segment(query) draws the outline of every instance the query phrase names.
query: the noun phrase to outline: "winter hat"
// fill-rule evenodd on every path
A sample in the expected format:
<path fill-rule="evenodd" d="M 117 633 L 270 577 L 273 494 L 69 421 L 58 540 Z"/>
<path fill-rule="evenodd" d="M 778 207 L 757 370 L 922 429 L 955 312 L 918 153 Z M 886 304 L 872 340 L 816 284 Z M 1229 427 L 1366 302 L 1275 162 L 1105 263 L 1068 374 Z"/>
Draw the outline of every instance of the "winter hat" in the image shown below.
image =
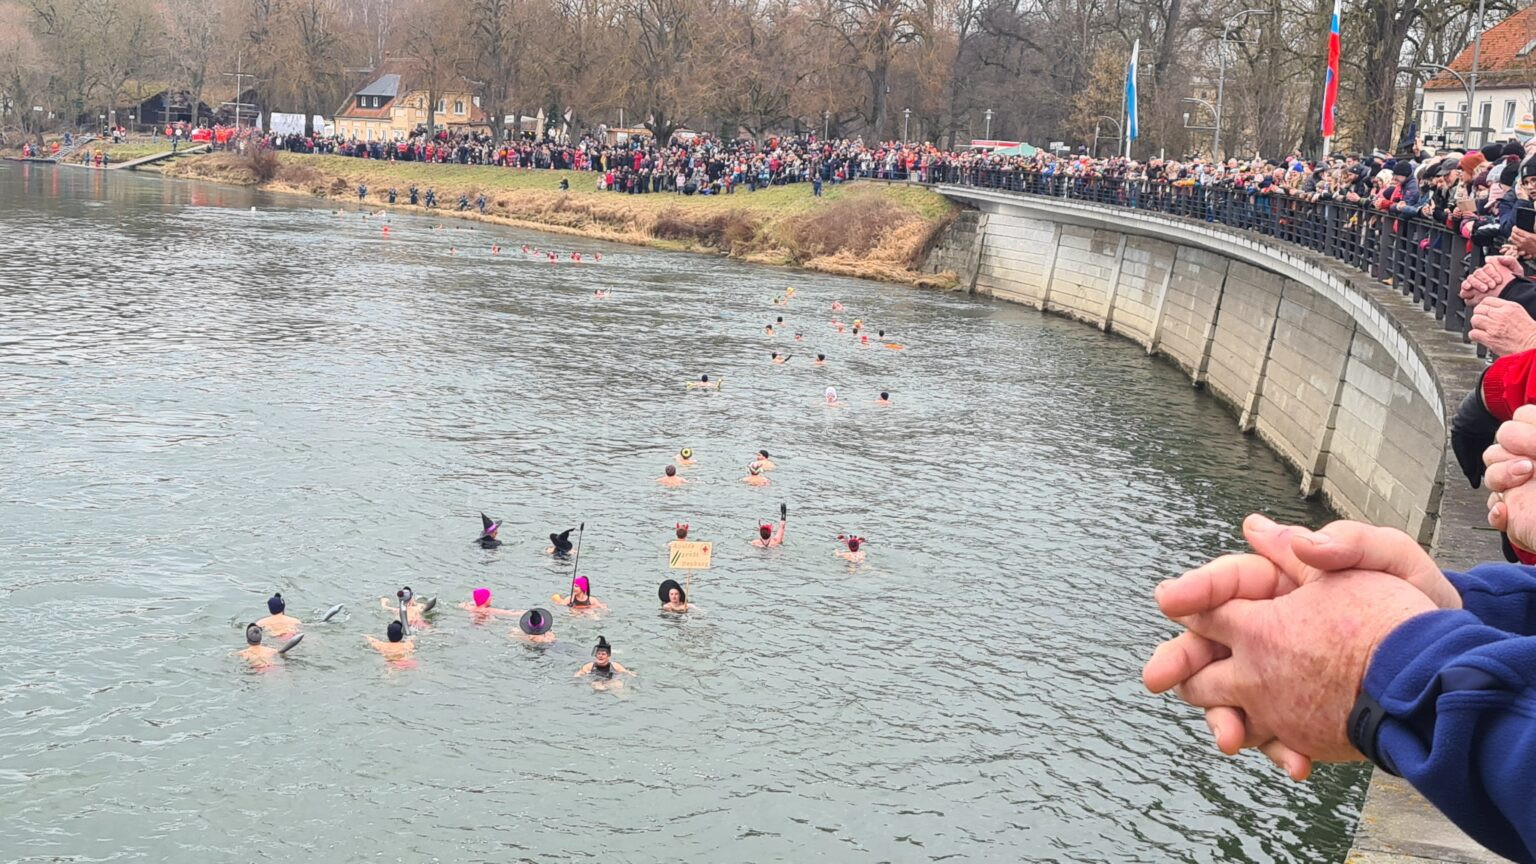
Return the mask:
<path fill-rule="evenodd" d="M 1458 168 L 1465 174 L 1470 174 L 1474 172 L 1487 160 L 1484 154 L 1478 151 L 1473 151 L 1461 157 L 1458 163 Z"/>
<path fill-rule="evenodd" d="M 1392 169 L 1393 176 L 1406 178 L 1412 175 L 1412 165 L 1408 161 L 1405 160 L 1396 162 Z"/>

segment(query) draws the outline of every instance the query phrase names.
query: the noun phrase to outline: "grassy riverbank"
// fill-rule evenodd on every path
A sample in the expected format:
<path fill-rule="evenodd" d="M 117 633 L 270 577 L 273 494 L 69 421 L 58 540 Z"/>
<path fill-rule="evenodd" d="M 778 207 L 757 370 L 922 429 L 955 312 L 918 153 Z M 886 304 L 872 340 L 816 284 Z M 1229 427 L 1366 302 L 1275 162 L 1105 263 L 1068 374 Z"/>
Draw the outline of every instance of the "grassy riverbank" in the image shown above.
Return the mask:
<path fill-rule="evenodd" d="M 669 249 L 726 254 L 744 260 L 917 285 L 948 286 L 954 279 L 917 272 L 932 241 L 957 210 L 940 195 L 919 187 L 873 183 L 826 186 L 822 199 L 812 198 L 810 184 L 798 184 L 724 196 L 634 195 L 595 191 L 596 174 L 589 172 L 509 169 L 491 166 L 433 165 L 337 157 L 282 154 L 268 164 L 226 153 L 178 160 L 166 170 L 168 175 L 301 193 L 355 203 L 358 184 L 368 185 L 368 203 L 385 206 L 387 189 L 395 186 L 403 202 L 410 185 L 435 188 L 439 203 L 438 214 Z M 482 193 L 487 199 L 486 214 L 453 212 L 461 192 L 473 201 Z M 559 190 L 561 178 L 569 179 L 571 190 Z M 425 211 L 398 203 L 396 209 Z"/>

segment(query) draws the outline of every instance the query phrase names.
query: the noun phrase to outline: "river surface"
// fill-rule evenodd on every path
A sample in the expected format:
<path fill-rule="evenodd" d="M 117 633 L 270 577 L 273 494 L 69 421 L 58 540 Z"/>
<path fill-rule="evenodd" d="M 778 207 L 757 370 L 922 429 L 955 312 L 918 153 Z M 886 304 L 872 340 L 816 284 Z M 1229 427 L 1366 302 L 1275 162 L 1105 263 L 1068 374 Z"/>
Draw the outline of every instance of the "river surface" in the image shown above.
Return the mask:
<path fill-rule="evenodd" d="M 1327 513 L 1296 498 L 1294 477 L 1210 398 L 1133 344 L 1020 307 L 892 286 L 414 216 L 373 217 L 263 193 L 88 170 L 2 166 L 0 183 L 0 861 L 1191 862 L 1341 861 L 1352 831 L 1366 776 L 1357 768 L 1326 769 L 1297 786 L 1259 757 L 1222 758 L 1197 712 L 1141 690 L 1138 669 L 1154 643 L 1172 632 L 1149 599 L 1156 581 L 1238 545 L 1237 522 L 1251 509 L 1318 524 Z M 486 585 L 496 605 L 521 609 L 567 589 L 571 568 L 542 555 L 549 533 L 585 522 L 580 566 L 610 610 L 596 619 L 556 609 L 554 647 L 533 649 L 510 639 L 511 619 L 477 622 L 455 606 Z M 336 602 L 348 607 L 274 668 L 256 672 L 233 654 L 275 590 L 308 622 Z M 365 643 L 389 621 L 378 599 L 404 585 L 442 600 L 409 668 L 388 664 Z M 713 567 L 690 580 L 700 612 L 682 620 L 657 612 L 667 542 L 679 520 L 715 546 Z M 601 633 L 638 677 L 603 693 L 572 677 Z M 864 347 L 828 326 L 833 299 L 909 350 Z M 790 509 L 786 544 L 765 553 L 746 542 L 783 500 Z M 699 460 L 679 490 L 654 482 L 683 445 Z M 778 462 L 768 489 L 740 482 L 758 447 Z M 834 558 L 837 533 L 869 537 L 861 567 Z M 480 510 L 504 520 L 500 550 L 476 547 Z M 684 389 L 701 372 L 725 380 L 719 393 Z M 789 326 L 771 339 L 762 327 L 781 314 Z M 521 249 L 557 250 L 556 265 Z M 847 405 L 822 405 L 829 384 Z"/>

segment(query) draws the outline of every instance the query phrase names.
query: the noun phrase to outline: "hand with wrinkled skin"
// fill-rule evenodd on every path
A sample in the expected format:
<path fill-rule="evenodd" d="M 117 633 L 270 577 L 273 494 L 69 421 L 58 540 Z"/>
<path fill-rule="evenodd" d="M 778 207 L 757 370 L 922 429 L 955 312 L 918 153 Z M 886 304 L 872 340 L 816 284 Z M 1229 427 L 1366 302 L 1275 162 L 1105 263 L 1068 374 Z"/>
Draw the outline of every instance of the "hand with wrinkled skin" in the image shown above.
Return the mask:
<path fill-rule="evenodd" d="M 1474 270 L 1465 278 L 1460 287 L 1459 294 L 1468 307 L 1472 308 L 1485 299 L 1498 296 L 1507 285 L 1516 278 L 1523 275 L 1523 269 L 1518 259 L 1513 256 L 1501 255 L 1489 257 L 1483 266 Z"/>
<path fill-rule="evenodd" d="M 1536 323 L 1520 304 L 1495 297 L 1487 297 L 1479 302 L 1472 313 L 1469 336 L 1473 341 L 1486 347 L 1499 356 L 1509 356 L 1536 347 Z"/>
<path fill-rule="evenodd" d="M 1536 259 L 1536 234 L 1516 227 L 1511 230 L 1508 246 L 1513 247 L 1517 256 L 1522 259 Z"/>
<path fill-rule="evenodd" d="M 1242 710 L 1250 729 L 1271 735 L 1289 750 L 1323 761 L 1353 761 L 1362 758 L 1347 739 L 1347 719 L 1378 643 L 1407 619 L 1438 608 L 1428 597 L 1403 578 L 1378 571 L 1353 569 L 1311 581 L 1270 600 L 1231 599 L 1208 611 L 1177 618 L 1193 633 L 1230 650 L 1230 656 L 1193 657 L 1195 664 L 1181 665 L 1185 657 L 1156 656 L 1143 672 L 1148 688 L 1160 693 L 1172 686 L 1184 701 L 1201 708 L 1229 706 Z M 1216 562 L 1225 569 L 1263 571 L 1265 559 L 1252 561 L 1260 556 L 1229 556 Z"/>
<path fill-rule="evenodd" d="M 1511 420 L 1501 424 L 1496 435 L 1496 442 L 1482 454 L 1486 465 L 1485 484 L 1490 491 L 1488 502 L 1488 522 L 1492 527 L 1509 535 L 1511 542 L 1523 549 L 1536 549 L 1536 485 L 1530 482 L 1536 474 L 1536 405 L 1526 405 L 1517 409 Z"/>
<path fill-rule="evenodd" d="M 1337 521 L 1318 532 L 1273 522 L 1258 513 L 1244 520 L 1243 533 L 1257 555 L 1226 556 L 1158 586 L 1157 600 L 1164 613 L 1172 618 L 1211 611 L 1233 599 L 1264 600 L 1276 598 L 1336 571 L 1375 569 L 1391 573 L 1427 595 L 1440 608 L 1461 608 L 1460 596 L 1427 554 L 1403 532 L 1347 521 Z M 1312 762 L 1250 724 L 1242 711 L 1234 706 L 1213 706 L 1206 709 L 1206 718 L 1219 750 L 1231 756 L 1246 748 L 1257 748 L 1297 781 L 1306 779 Z M 1193 633 L 1185 633 L 1159 646 L 1143 673 L 1148 687 L 1158 693 L 1230 654 L 1226 647 Z"/>

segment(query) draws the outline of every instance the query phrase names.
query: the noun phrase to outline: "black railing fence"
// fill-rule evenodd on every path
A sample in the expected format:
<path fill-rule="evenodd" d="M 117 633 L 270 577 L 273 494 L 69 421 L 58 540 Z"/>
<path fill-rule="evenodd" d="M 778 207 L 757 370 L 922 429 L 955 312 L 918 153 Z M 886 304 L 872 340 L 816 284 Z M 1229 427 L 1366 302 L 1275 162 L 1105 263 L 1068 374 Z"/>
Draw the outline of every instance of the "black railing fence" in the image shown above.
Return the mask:
<path fill-rule="evenodd" d="M 1175 185 L 1117 178 L 1083 177 L 974 167 L 940 166 L 928 172 L 928 183 L 953 184 L 1143 210 L 1250 231 L 1331 257 L 1394 287 L 1432 313 L 1447 331 L 1468 333 L 1470 315 L 1458 292 L 1466 272 L 1482 263 L 1482 250 L 1449 228 L 1424 219 L 1395 216 L 1361 204 L 1338 200 L 1310 201 L 1282 194 L 1262 195 L 1255 190 L 1224 185 Z"/>

